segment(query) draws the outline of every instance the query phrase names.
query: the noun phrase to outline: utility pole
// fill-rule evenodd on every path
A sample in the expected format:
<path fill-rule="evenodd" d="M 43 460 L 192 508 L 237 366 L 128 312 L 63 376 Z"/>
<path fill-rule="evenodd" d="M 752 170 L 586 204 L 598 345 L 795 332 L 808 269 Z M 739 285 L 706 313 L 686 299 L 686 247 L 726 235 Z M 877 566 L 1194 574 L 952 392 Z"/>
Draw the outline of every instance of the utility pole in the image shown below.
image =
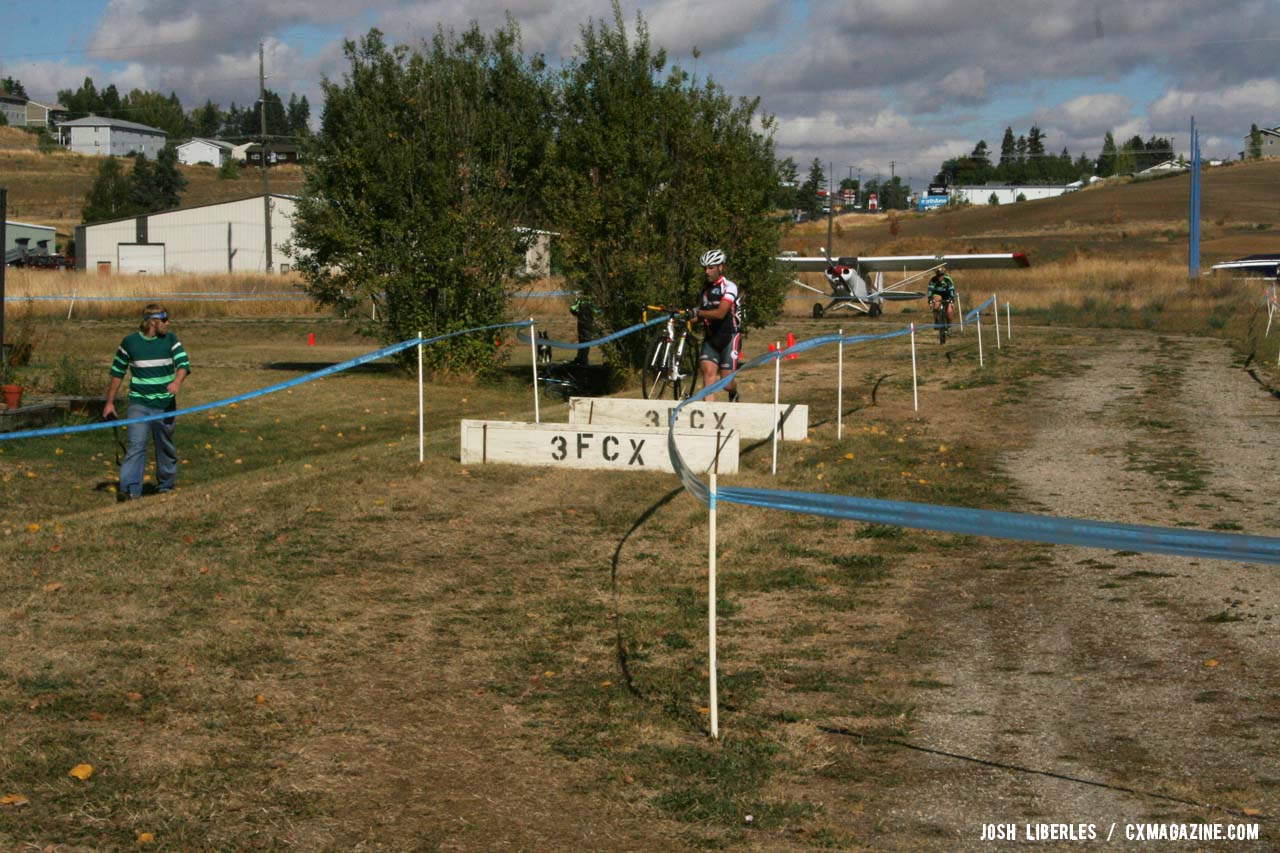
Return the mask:
<path fill-rule="evenodd" d="M 273 269 L 272 244 L 271 209 L 268 170 L 268 149 L 266 115 L 264 59 L 264 42 L 260 41 L 260 97 L 259 101 L 260 109 L 261 142 L 260 150 L 264 200 L 265 252 L 265 270 L 270 273 Z"/>
<path fill-rule="evenodd" d="M 827 252 L 828 258 L 834 257 L 832 242 L 832 236 L 834 209 L 833 186 L 833 172 L 834 166 L 833 162 L 829 162 L 828 175 L 828 190 L 827 197 L 828 219 Z"/>

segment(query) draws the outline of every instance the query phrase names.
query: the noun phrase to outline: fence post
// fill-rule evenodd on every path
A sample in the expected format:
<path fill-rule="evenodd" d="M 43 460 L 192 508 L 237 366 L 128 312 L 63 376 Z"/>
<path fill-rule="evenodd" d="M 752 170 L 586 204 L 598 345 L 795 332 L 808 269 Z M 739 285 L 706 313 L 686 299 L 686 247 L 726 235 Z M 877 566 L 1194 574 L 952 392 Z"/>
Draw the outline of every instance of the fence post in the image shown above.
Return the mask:
<path fill-rule="evenodd" d="M 533 388 L 535 408 L 535 423 L 540 423 L 539 393 L 537 385 L 538 381 L 536 339 L 536 332 L 534 320 L 531 316 L 529 322 L 532 374 L 533 372 Z"/>
<path fill-rule="evenodd" d="M 710 475 L 709 514 L 709 562 L 708 585 L 709 649 L 709 705 L 710 725 L 712 737 L 718 739 L 718 708 L 716 636 L 717 608 L 716 560 L 717 556 L 717 478 L 714 468 Z"/>
<path fill-rule="evenodd" d="M 984 358 L 982 337 L 981 314 L 980 308 L 975 315 L 977 330 L 978 344 L 980 363 L 980 367 L 985 367 Z"/>
<path fill-rule="evenodd" d="M 837 440 L 840 440 L 842 435 L 842 416 L 843 406 L 842 402 L 843 380 L 843 329 L 838 330 L 839 337 L 838 350 L 838 377 L 837 400 Z"/>
<path fill-rule="evenodd" d="M 993 293 L 992 301 L 993 303 L 993 312 L 994 324 L 997 337 L 997 349 L 1002 349 L 998 307 L 999 305 L 997 295 Z"/>
<path fill-rule="evenodd" d="M 423 353 L 424 349 L 422 334 L 419 330 L 417 350 L 418 369 L 419 437 L 419 462 L 423 463 L 425 459 L 425 426 L 424 393 Z"/>
<path fill-rule="evenodd" d="M 775 387 L 773 420 L 774 426 L 772 448 L 772 474 L 776 476 L 777 464 L 777 454 L 779 425 L 779 402 L 780 368 L 782 357 L 782 349 L 781 342 L 775 342 Z"/>
<path fill-rule="evenodd" d="M 910 325 L 910 336 L 913 382 L 913 393 L 914 409 L 917 415 L 919 411 L 918 400 L 917 369 L 916 344 L 916 339 L 915 332 L 916 326 L 913 321 Z"/>

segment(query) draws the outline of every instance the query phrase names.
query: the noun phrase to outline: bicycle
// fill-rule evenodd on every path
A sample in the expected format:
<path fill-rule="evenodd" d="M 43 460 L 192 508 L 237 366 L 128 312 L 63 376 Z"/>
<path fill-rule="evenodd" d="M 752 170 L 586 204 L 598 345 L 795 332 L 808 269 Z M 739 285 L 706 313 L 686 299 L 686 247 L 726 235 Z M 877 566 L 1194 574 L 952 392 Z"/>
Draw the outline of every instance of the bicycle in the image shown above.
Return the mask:
<path fill-rule="evenodd" d="M 642 394 L 645 399 L 659 399 L 667 395 L 669 389 L 673 399 L 680 400 L 689 396 L 694 392 L 699 376 L 695 337 L 692 331 L 692 323 L 683 319 L 684 312 L 651 305 L 645 307 L 643 321 L 648 323 L 650 311 L 667 314 L 667 320 L 658 329 L 646 350 L 644 361 L 641 366 Z"/>
<path fill-rule="evenodd" d="M 950 323 L 948 315 L 949 301 L 945 300 L 934 306 L 933 311 L 934 324 L 938 331 L 940 344 L 945 344 L 950 333 Z"/>

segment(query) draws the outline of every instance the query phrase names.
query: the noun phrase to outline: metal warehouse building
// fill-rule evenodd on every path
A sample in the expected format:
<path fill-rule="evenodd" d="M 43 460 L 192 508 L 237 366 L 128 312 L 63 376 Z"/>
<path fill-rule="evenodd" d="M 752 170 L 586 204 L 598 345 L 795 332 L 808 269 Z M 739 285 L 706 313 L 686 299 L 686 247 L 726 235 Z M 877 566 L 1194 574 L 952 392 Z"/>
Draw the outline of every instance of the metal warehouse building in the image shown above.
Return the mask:
<path fill-rule="evenodd" d="M 101 273 L 158 274 L 177 272 L 263 272 L 266 268 L 264 213 L 263 195 L 243 199 L 144 215 L 76 227 L 76 263 L 78 269 L 95 270 Z M 296 210 L 296 197 L 271 194 L 272 264 L 275 271 L 287 271 L 294 263 L 281 247 L 293 237 L 293 220 Z"/>
<path fill-rule="evenodd" d="M 27 255 L 35 255 L 52 254 L 57 250 L 55 227 L 6 220 L 4 256 L 4 263 L 12 263 Z"/>

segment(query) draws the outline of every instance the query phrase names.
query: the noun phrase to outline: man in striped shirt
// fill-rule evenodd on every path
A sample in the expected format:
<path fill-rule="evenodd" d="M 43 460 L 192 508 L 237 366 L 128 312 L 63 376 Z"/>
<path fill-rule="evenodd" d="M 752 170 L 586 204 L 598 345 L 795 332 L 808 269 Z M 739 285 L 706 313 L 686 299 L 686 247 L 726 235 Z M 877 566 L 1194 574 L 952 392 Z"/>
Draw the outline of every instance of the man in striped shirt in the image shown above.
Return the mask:
<path fill-rule="evenodd" d="M 116 353 L 110 369 L 111 378 L 103 413 L 104 420 L 116 418 L 115 399 L 127 371 L 131 371 L 131 377 L 126 418 L 131 419 L 172 411 L 176 408 L 176 395 L 191 370 L 189 359 L 177 336 L 169 332 L 169 315 L 162 305 L 153 303 L 146 306 L 139 331 L 125 337 Z M 127 425 L 128 446 L 120 471 L 119 500 L 133 500 L 141 496 L 146 456 L 147 434 L 151 434 L 155 446 L 157 466 L 157 492 L 171 492 L 176 482 L 177 462 L 176 449 L 173 438 L 175 417 Z"/>

